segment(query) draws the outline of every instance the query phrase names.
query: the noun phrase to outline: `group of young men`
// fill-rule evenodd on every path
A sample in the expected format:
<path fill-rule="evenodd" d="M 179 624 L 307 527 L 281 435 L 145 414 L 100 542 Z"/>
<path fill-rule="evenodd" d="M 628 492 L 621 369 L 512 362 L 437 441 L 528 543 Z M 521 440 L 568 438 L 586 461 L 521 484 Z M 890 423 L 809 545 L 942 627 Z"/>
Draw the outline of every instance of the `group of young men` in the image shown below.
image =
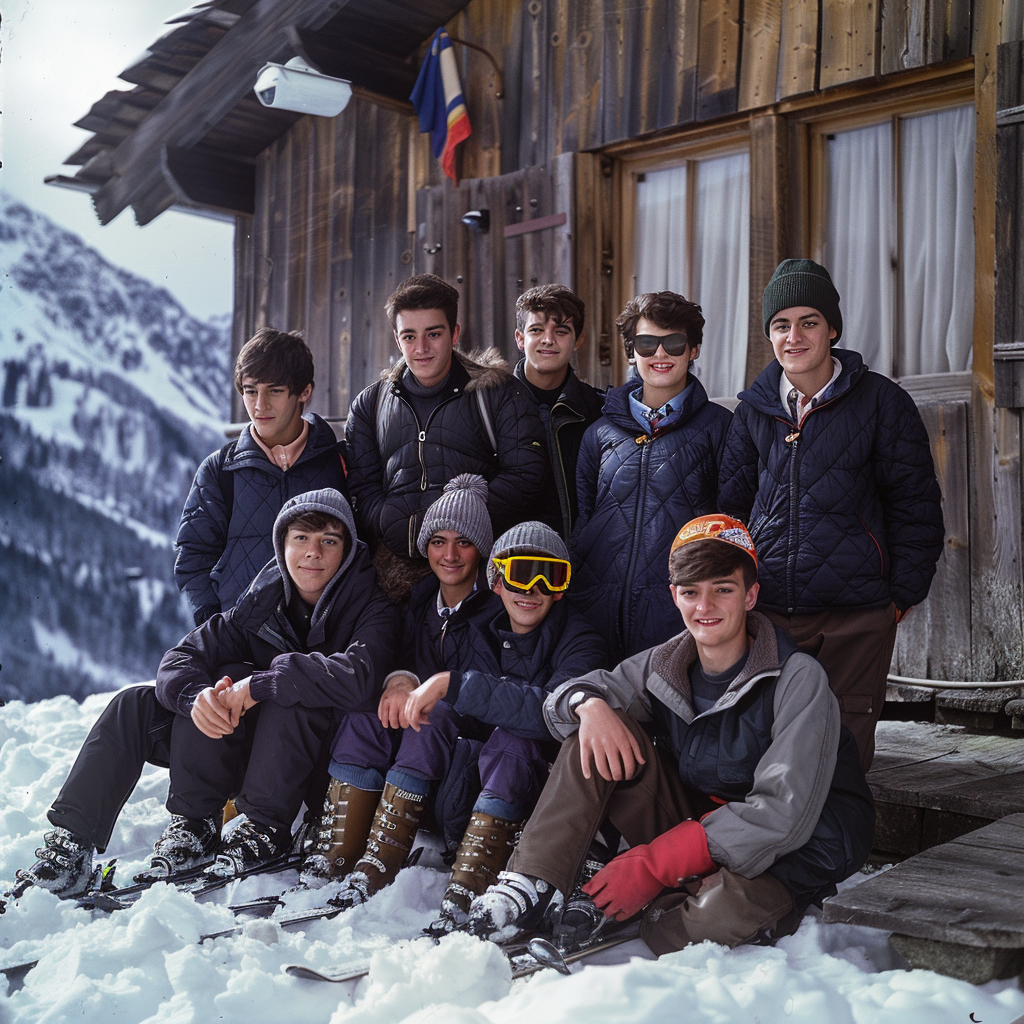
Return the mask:
<path fill-rule="evenodd" d="M 764 328 L 776 356 L 729 414 L 693 375 L 705 324 L 699 306 L 670 291 L 636 296 L 616 321 L 635 375 L 604 395 L 575 376 L 570 358 L 584 342 L 584 303 L 560 284 L 531 289 L 518 298 L 515 338 L 523 356 L 513 371 L 491 351 L 471 356 L 459 351 L 458 292 L 432 274 L 407 279 L 385 305 L 402 358 L 353 401 L 343 444 L 320 417 L 302 414 L 313 390 L 313 362 L 300 336 L 263 329 L 239 353 L 235 375 L 251 424 L 200 466 L 179 526 L 175 573 L 197 625 L 161 662 L 155 683 L 119 691 L 97 721 L 48 816 L 55 827 L 22 879 L 68 897 L 82 893 L 146 762 L 169 767 L 169 825 L 155 845 L 149 878 L 205 863 L 211 874 L 240 874 L 288 849 L 303 803 L 309 818 L 324 803 L 299 879 L 303 887 L 335 886 L 332 902 L 354 907 L 394 880 L 422 826 L 442 835 L 454 865 L 431 935 L 461 928 L 494 940 L 545 925 L 578 942 L 608 920 L 642 915 L 641 935 L 656 954 L 707 938 L 732 945 L 783 936 L 867 858 L 873 835 L 873 804 L 865 782 L 898 621 L 926 596 L 944 540 L 940 499 L 923 422 L 908 394 L 836 344 L 844 331 L 838 295 L 826 270 L 810 260 L 784 260 L 763 291 Z"/>

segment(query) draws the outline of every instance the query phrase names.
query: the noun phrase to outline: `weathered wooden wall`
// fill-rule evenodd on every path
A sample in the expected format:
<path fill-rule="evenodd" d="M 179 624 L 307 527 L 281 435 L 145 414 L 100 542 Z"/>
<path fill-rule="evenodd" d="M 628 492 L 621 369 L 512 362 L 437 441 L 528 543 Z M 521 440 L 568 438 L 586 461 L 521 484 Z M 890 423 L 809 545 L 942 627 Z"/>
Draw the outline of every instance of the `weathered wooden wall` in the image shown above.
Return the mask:
<path fill-rule="evenodd" d="M 467 177 L 483 177 L 543 164 L 560 153 L 595 149 L 653 132 L 680 127 L 770 105 L 813 92 L 869 80 L 882 75 L 968 58 L 972 52 L 972 0 L 911 0 L 905 3 L 872 3 L 856 0 L 503 0 L 474 0 L 447 26 L 452 34 L 489 49 L 502 69 L 506 97 L 495 100 L 493 68 L 480 53 L 455 44 L 474 137 L 462 150 L 463 172 Z"/>
<path fill-rule="evenodd" d="M 339 118 L 305 118 L 261 155 L 257 169 L 257 208 L 251 225 L 250 256 L 235 267 L 252 278 L 251 305 L 242 320 L 245 326 L 235 332 L 237 345 L 255 328 L 268 325 L 285 330 L 302 329 L 313 353 L 317 370 L 317 388 L 310 408 L 330 418 L 345 418 L 352 396 L 375 379 L 397 348 L 383 314 L 384 301 L 397 284 L 412 272 L 411 238 L 407 230 L 409 135 L 409 118 L 406 114 L 355 98 Z"/>
<path fill-rule="evenodd" d="M 350 398 L 397 355 L 382 303 L 398 281 L 413 273 L 432 270 L 460 288 L 466 347 L 496 344 L 513 359 L 514 297 L 532 284 L 560 280 L 576 288 L 587 303 L 589 344 L 581 354 L 580 371 L 597 384 L 616 382 L 623 372 L 614 334 L 617 217 L 614 164 L 625 148 L 674 136 L 684 130 L 747 121 L 751 166 L 751 296 L 748 377 L 770 358 L 760 326 L 760 289 L 779 259 L 806 254 L 808 206 L 802 187 L 806 153 L 795 111 L 818 99 L 899 96 L 902 74 L 974 57 L 978 137 L 975 204 L 976 312 L 972 394 L 923 404 L 945 501 L 947 544 L 930 599 L 901 626 L 895 664 L 903 674 L 956 678 L 1024 675 L 1024 589 L 1021 562 L 1020 408 L 996 408 L 993 399 L 993 343 L 1018 336 L 1023 317 L 1000 315 L 1009 308 L 996 286 L 997 271 L 1019 278 L 1017 235 L 999 249 L 995 235 L 1008 213 L 997 213 L 995 110 L 1011 100 L 996 98 L 997 46 L 1024 35 L 1019 0 L 907 0 L 903 3 L 844 0 L 474 0 L 447 25 L 452 35 L 487 48 L 501 67 L 505 94 L 497 96 L 495 69 L 480 52 L 455 44 L 474 135 L 460 149 L 461 184 L 456 188 L 442 176 L 409 112 L 357 99 L 335 120 L 305 118 L 261 156 L 257 171 L 257 208 L 251 223 L 239 219 L 236 345 L 260 324 L 303 328 L 317 359 L 319 386 L 313 408 L 332 417 L 344 417 Z M 1016 225 L 1021 197 L 1018 148 L 1001 169 Z M 476 235 L 460 222 L 464 212 L 489 209 L 490 232 Z M 506 230 L 533 219 L 548 225 L 509 236 Z M 563 213 L 564 224 L 541 220 Z"/>

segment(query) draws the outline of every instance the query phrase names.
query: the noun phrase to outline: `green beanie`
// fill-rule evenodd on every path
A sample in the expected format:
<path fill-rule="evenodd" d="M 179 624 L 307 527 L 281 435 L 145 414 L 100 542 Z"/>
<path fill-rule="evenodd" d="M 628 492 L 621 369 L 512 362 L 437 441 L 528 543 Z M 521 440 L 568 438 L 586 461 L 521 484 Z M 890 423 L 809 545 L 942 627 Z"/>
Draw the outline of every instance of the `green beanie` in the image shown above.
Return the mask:
<path fill-rule="evenodd" d="M 836 344 L 842 336 L 843 324 L 839 307 L 840 297 L 827 270 L 812 260 L 806 259 L 788 259 L 780 262 L 763 292 L 763 325 L 765 335 L 770 337 L 769 326 L 772 319 L 780 310 L 796 307 L 810 307 L 820 312 L 836 332 L 831 344 Z"/>

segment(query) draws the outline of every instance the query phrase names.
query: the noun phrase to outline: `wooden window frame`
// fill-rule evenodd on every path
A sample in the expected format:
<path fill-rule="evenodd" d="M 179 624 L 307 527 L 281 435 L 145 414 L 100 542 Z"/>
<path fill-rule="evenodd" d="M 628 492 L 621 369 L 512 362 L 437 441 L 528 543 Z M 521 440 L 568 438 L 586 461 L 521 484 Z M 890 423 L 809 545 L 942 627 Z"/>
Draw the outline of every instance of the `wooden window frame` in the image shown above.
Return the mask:
<path fill-rule="evenodd" d="M 802 239 L 802 250 L 823 263 L 827 217 L 827 141 L 831 134 L 886 123 L 890 124 L 893 134 L 893 180 L 899 182 L 901 160 L 899 123 L 907 118 L 976 103 L 972 62 L 962 62 L 945 74 L 936 74 L 905 89 L 887 82 L 862 95 L 794 112 L 791 118 L 798 133 L 798 159 L 801 170 L 800 194 L 806 197 L 801 209 L 794 211 L 794 238 Z M 894 376 L 918 401 L 965 400 L 969 398 L 973 371 L 955 371 L 946 373 Z M 892 213 L 897 233 L 897 251 L 902 252 L 901 202 L 898 190 L 893 199 Z M 898 319 L 903 297 L 901 277 L 894 267 L 894 319 Z M 893 338 L 899 341 L 898 323 L 892 324 Z M 970 69 L 962 68 L 963 63 L 972 64 Z"/>
<path fill-rule="evenodd" d="M 696 198 L 696 163 L 701 160 L 745 153 L 750 155 L 749 117 L 745 115 L 713 126 L 703 125 L 684 132 L 673 133 L 671 137 L 643 142 L 632 141 L 607 149 L 606 155 L 616 158 L 614 165 L 615 222 L 613 230 L 619 257 L 615 262 L 613 289 L 616 315 L 636 293 L 636 256 L 635 235 L 638 178 L 649 172 L 687 166 L 687 224 L 692 228 Z M 621 343 L 613 346 L 615 379 L 620 383 L 625 381 L 629 368 Z M 693 259 L 689 261 L 692 274 Z"/>

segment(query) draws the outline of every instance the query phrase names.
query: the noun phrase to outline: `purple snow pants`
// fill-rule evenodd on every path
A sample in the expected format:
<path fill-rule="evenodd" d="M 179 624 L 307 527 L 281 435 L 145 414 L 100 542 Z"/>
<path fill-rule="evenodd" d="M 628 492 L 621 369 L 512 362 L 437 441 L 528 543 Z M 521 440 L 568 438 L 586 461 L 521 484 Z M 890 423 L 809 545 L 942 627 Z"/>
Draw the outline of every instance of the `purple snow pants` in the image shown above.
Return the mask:
<path fill-rule="evenodd" d="M 345 715 L 333 741 L 331 752 L 333 761 L 376 771 L 383 777 L 391 769 L 410 771 L 428 780 L 440 780 L 447 774 L 459 733 L 479 731 L 479 724 L 456 713 L 450 705 L 442 701 L 432 711 L 429 724 L 420 729 L 387 730 L 375 713 L 349 713 Z M 532 809 L 547 777 L 548 759 L 544 748 L 550 745 L 537 740 L 518 737 L 499 727 L 493 729 L 480 752 L 478 764 L 481 790 L 513 806 L 523 805 L 524 816 Z"/>

